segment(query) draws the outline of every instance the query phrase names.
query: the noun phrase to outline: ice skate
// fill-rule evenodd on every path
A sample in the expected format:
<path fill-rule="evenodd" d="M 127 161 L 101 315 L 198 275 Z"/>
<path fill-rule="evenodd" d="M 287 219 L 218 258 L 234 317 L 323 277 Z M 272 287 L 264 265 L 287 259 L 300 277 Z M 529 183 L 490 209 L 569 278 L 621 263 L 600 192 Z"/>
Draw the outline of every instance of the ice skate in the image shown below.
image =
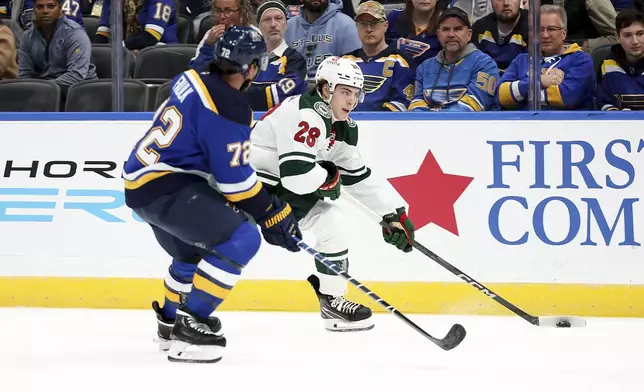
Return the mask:
<path fill-rule="evenodd" d="M 157 334 L 158 338 L 154 341 L 159 344 L 159 351 L 167 351 L 170 347 L 172 343 L 171 338 L 171 334 L 174 324 L 174 320 L 165 319 L 163 315 L 163 310 L 157 301 L 153 301 L 152 307 L 156 314 L 157 322 Z"/>
<path fill-rule="evenodd" d="M 168 360 L 174 362 L 207 363 L 211 363 L 218 362 L 223 356 L 224 349 L 226 345 L 226 339 L 223 335 L 222 325 L 219 319 L 215 317 L 210 317 L 204 320 L 193 315 L 186 307 L 182 306 L 177 310 L 175 323 L 171 333 L 172 344 L 168 352 Z"/>
<path fill-rule="evenodd" d="M 335 297 L 330 295 L 325 295 L 319 291 L 320 284 L 319 279 L 316 275 L 311 275 L 308 279 L 320 301 L 320 307 L 321 315 L 324 321 L 325 328 L 329 331 L 338 332 L 344 332 L 363 331 L 372 329 L 374 325 L 371 318 L 372 314 L 371 309 L 365 306 L 348 300 L 342 296 Z"/>

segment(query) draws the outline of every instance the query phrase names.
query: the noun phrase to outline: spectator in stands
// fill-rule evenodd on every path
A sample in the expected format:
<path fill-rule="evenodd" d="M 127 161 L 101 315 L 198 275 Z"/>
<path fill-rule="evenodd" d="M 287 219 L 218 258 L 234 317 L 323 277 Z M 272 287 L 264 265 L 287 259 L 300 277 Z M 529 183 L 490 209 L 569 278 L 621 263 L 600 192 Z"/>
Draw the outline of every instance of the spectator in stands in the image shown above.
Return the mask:
<path fill-rule="evenodd" d="M 33 17 L 33 0 L 27 0 L 30 4 L 26 4 L 25 0 L 13 0 L 9 2 L 9 13 L 11 16 L 11 24 L 10 26 L 16 39 L 16 44 L 18 47 L 24 33 L 32 27 Z"/>
<path fill-rule="evenodd" d="M 287 20 L 293 17 L 298 16 L 302 7 L 303 0 L 284 0 L 285 4 L 287 8 Z M 342 0 L 342 13 L 352 18 L 356 17 L 353 4 L 353 0 Z M 394 0 L 392 1 L 398 1 Z"/>
<path fill-rule="evenodd" d="M 26 31 L 21 42 L 18 58 L 19 64 L 19 78 L 34 78 L 54 80 L 60 87 L 64 96 L 69 87 L 78 82 L 97 78 L 95 67 L 91 62 L 91 43 L 84 29 L 76 23 L 68 20 L 62 13 L 62 6 L 60 0 L 35 0 L 34 25 Z"/>
<path fill-rule="evenodd" d="M 190 63 L 190 67 L 200 72 L 206 71 L 210 62 L 214 57 L 214 45 L 223 34 L 225 30 L 231 26 L 246 26 L 255 27 L 255 14 L 250 0 L 213 0 L 213 5 L 212 10 L 214 26 L 205 34 L 198 46 L 194 57 Z"/>
<path fill-rule="evenodd" d="M 255 20 L 255 15 L 252 3 L 248 0 L 213 0 L 212 7 L 213 26 L 203 37 L 197 49 L 196 55 L 193 61 L 200 56 L 200 52 L 204 51 L 207 58 L 212 59 L 214 55 L 214 45 L 219 39 L 227 28 L 231 26 L 254 26 Z M 196 65 L 192 67 L 198 69 L 203 67 Z"/>
<path fill-rule="evenodd" d="M 87 4 L 87 0 L 61 0 L 62 4 L 62 10 L 64 15 L 70 20 L 72 20 L 84 27 L 82 16 L 83 14 L 81 6 Z M 34 0 L 24 0 L 24 9 L 33 9 Z"/>
<path fill-rule="evenodd" d="M 436 33 L 437 23 L 441 10 L 439 0 L 406 0 L 404 8 L 390 11 L 387 17 L 389 26 L 386 35 L 387 42 L 394 45 L 413 59 L 413 64 L 409 64 L 413 70 L 424 61 L 435 56 L 442 49 Z"/>
<path fill-rule="evenodd" d="M 359 5 L 356 14 L 356 22 L 359 36 L 363 47 L 344 56 L 355 61 L 362 71 L 365 79 L 364 86 L 365 96 L 363 102 L 358 104 L 355 111 L 406 111 L 409 104 L 414 94 L 414 74 L 409 67 L 410 59 L 393 45 L 388 45 L 385 39 L 385 34 L 388 24 L 384 8 L 381 3 L 371 0 Z"/>
<path fill-rule="evenodd" d="M 247 96 L 253 110 L 264 111 L 269 109 L 283 101 L 286 97 L 303 93 L 307 91 L 306 74 L 307 70 L 305 60 L 298 52 L 288 47 L 283 39 L 284 32 L 286 28 L 286 11 L 285 6 L 280 0 L 267 0 L 257 10 L 257 21 L 260 26 L 258 33 L 264 36 L 269 54 L 269 63 L 267 69 L 259 71 L 252 83 L 246 91 Z M 214 45 L 203 41 L 196 57 L 191 60 L 190 67 L 200 72 L 208 71 L 210 62 L 214 59 Z"/>
<path fill-rule="evenodd" d="M 62 0 L 62 9 L 63 13 L 68 19 L 73 21 L 84 27 L 83 16 L 83 11 L 81 7 L 81 2 L 78 0 Z M 26 0 L 31 1 L 33 0 Z"/>
<path fill-rule="evenodd" d="M 451 0 L 449 7 L 457 7 L 463 10 L 468 14 L 470 22 L 474 24 L 479 20 L 484 17 L 494 12 L 492 0 Z"/>
<path fill-rule="evenodd" d="M 494 104 L 494 96 L 499 76 L 499 72 L 496 64 L 490 56 L 477 49 L 475 45 L 470 43 L 472 31 L 467 14 L 459 8 L 453 7 L 443 11 L 438 21 L 438 37 L 443 49 L 434 57 L 419 65 L 416 71 L 415 86 L 415 95 L 409 106 L 409 110 L 456 111 L 478 112 L 492 109 Z"/>
<path fill-rule="evenodd" d="M 360 48 L 361 44 L 354 21 L 348 16 L 342 13 L 342 0 L 303 0 L 303 5 L 299 15 L 288 20 L 285 40 L 288 46 L 296 50 L 306 58 L 308 73 L 307 78 L 313 81 L 318 65 L 326 58 L 332 56 L 340 56 Z"/>
<path fill-rule="evenodd" d="M 577 43 L 585 51 L 590 53 L 596 48 L 606 45 L 617 43 L 617 37 L 615 27 L 616 12 L 610 0 L 557 0 L 556 3 L 562 2 L 569 22 L 567 29 L 567 43 Z M 541 0 L 541 5 L 550 5 L 554 4 L 554 0 Z"/>
<path fill-rule="evenodd" d="M 593 100 L 595 88 L 595 75 L 591 57 L 576 44 L 565 45 L 567 20 L 566 12 L 562 7 L 553 5 L 543 5 L 541 9 L 540 23 L 541 27 L 540 37 L 542 53 L 541 66 L 541 104 L 543 108 L 552 109 L 593 109 Z M 516 57 L 502 77 L 498 91 L 498 100 L 502 108 L 511 109 L 526 109 L 528 101 L 529 87 L 528 71 L 529 67 L 529 55 L 525 53 Z"/>
<path fill-rule="evenodd" d="M 306 75 L 307 71 L 306 61 L 301 54 L 287 46 L 283 38 L 286 30 L 286 6 L 279 0 L 267 0 L 257 9 L 257 21 L 262 34 L 266 42 L 269 55 L 269 64 L 267 70 L 259 72 L 256 76 L 247 92 L 253 110 L 264 111 L 269 109 L 283 101 L 286 97 L 305 93 L 307 89 Z"/>
<path fill-rule="evenodd" d="M 616 28 L 619 38 L 619 44 L 614 45 L 608 58 L 602 63 L 602 80 L 598 90 L 597 105 L 602 110 L 644 110 L 644 15 L 641 11 L 628 9 L 620 12 L 616 20 Z"/>
<path fill-rule="evenodd" d="M 18 76 L 18 66 L 16 60 L 16 52 L 15 39 L 13 33 L 9 27 L 3 24 L 0 19 L 0 80 L 5 79 L 16 79 Z"/>
<path fill-rule="evenodd" d="M 492 0 L 494 12 L 486 16 L 474 23 L 472 28 L 473 32 L 472 42 L 482 51 L 494 59 L 498 66 L 501 75 L 519 53 L 527 53 L 528 32 L 529 26 L 528 11 L 520 9 L 520 0 Z"/>
<path fill-rule="evenodd" d="M 139 50 L 162 43 L 167 44 L 178 43 L 177 30 L 177 16 L 175 0 L 124 0 L 124 26 L 125 46 L 130 50 Z M 107 43 L 110 38 L 110 16 L 111 0 L 103 0 L 101 16 L 98 29 L 92 42 L 99 43 Z"/>

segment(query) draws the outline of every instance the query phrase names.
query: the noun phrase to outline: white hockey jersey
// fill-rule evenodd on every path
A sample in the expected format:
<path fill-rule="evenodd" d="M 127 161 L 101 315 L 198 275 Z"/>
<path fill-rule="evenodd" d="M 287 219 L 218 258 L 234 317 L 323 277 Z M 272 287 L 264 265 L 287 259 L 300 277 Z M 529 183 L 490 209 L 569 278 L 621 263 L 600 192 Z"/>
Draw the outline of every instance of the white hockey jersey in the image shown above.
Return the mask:
<path fill-rule="evenodd" d="M 297 195 L 308 195 L 314 193 L 326 180 L 328 172 L 317 163 L 317 161 L 331 161 L 338 167 L 342 181 L 341 192 L 347 192 L 371 210 L 383 216 L 406 204 L 386 179 L 371 175 L 371 169 L 365 166 L 358 148 L 358 126 L 353 120 L 333 122 L 331 108 L 316 91 L 290 97 L 266 113 L 262 119 L 255 124 L 250 137 L 251 146 L 249 151 L 250 161 L 261 181 L 268 185 L 275 186 L 280 182 L 282 187 Z"/>

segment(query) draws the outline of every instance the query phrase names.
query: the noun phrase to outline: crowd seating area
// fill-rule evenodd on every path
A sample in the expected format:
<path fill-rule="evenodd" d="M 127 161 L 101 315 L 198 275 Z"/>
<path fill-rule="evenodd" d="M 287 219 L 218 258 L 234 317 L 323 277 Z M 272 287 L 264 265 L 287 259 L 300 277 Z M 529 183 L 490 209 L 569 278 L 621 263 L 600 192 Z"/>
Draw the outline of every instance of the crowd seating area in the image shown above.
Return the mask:
<path fill-rule="evenodd" d="M 159 45 L 145 48 L 135 53 L 123 47 L 124 91 L 124 110 L 128 112 L 154 111 L 168 96 L 170 82 L 178 74 L 189 69 L 190 60 L 196 55 L 198 44 L 204 36 L 213 26 L 213 19 L 211 13 L 205 12 L 193 18 L 189 15 L 179 14 L 177 25 L 179 44 Z M 112 44 L 104 44 L 92 43 L 91 62 L 96 66 L 97 80 L 82 81 L 70 87 L 66 97 L 54 82 L 40 79 L 30 79 L 0 80 L 0 112 L 24 111 L 37 112 L 107 112 L 112 111 L 113 74 L 112 69 Z M 596 49 L 591 53 L 598 83 L 601 78 L 601 67 L 604 60 L 610 53 L 610 44 Z M 88 37 L 94 37 L 98 28 L 99 18 L 87 15 L 82 17 Z M 384 6 L 387 12 L 404 5 L 398 2 L 385 2 Z"/>

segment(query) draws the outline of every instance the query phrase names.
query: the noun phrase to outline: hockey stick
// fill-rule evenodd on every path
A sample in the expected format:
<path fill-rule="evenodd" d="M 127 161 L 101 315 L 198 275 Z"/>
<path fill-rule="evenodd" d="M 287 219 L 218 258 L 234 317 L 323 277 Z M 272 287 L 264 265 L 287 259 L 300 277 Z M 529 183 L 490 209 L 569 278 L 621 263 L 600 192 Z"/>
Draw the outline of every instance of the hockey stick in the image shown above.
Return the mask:
<path fill-rule="evenodd" d="M 323 264 L 332 271 L 349 282 L 379 304 L 388 311 L 393 314 L 412 328 L 444 350 L 450 350 L 456 347 L 462 342 L 466 335 L 466 330 L 461 324 L 454 324 L 445 337 L 441 339 L 434 337 L 410 320 L 403 314 L 394 307 L 381 298 L 361 283 L 352 277 L 347 272 L 338 269 L 336 264 L 326 258 L 299 238 L 293 235 L 293 239 L 297 241 L 299 247 L 314 256 L 316 260 Z"/>
<path fill-rule="evenodd" d="M 580 317 L 574 316 L 548 316 L 542 317 L 534 316 L 524 311 L 464 273 L 460 270 L 421 244 L 414 240 L 412 244 L 414 248 L 440 265 L 467 283 L 498 303 L 530 323 L 536 326 L 561 328 L 582 327 L 586 327 L 586 320 Z M 394 228 L 384 221 L 376 212 L 372 211 L 353 198 L 343 195 L 343 198 L 362 210 L 370 216 L 375 221 L 377 220 L 381 226 L 388 229 Z"/>

